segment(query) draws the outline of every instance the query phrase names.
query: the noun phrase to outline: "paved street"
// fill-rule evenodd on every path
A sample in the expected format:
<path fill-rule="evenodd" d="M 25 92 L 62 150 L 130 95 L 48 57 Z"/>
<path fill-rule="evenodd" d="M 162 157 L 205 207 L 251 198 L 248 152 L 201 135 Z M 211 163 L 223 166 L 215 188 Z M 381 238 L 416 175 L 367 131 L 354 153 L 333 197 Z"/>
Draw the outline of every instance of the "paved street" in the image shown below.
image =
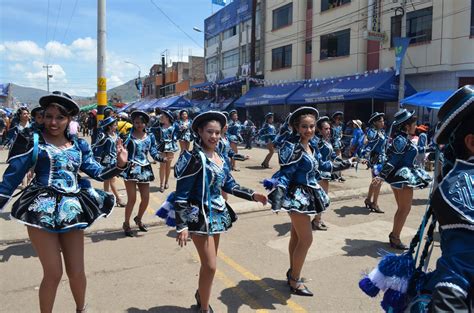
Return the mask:
<path fill-rule="evenodd" d="M 312 298 L 291 296 L 284 280 L 288 265 L 287 252 L 290 224 L 287 214 L 274 215 L 262 206 L 231 197 L 230 204 L 240 213 L 239 220 L 230 232 L 222 236 L 218 265 L 211 302 L 215 312 L 380 312 L 379 299 L 371 300 L 359 291 L 357 284 L 362 272 L 371 269 L 376 263 L 381 250 L 392 251 L 387 244 L 392 218 L 397 206 L 387 185 L 379 202 L 385 214 L 370 214 L 363 206 L 363 197 L 369 182 L 369 173 L 362 165 L 357 173 L 352 169 L 344 173 L 348 182 L 331 184 L 332 205 L 323 217 L 330 228 L 327 232 L 315 232 L 313 245 L 309 252 L 303 273 L 309 287 L 316 295 Z M 88 294 L 89 312 L 195 312 L 193 304 L 199 266 L 195 249 L 191 241 L 186 248 L 179 248 L 174 239 L 175 231 L 160 224 L 152 213 L 167 196 L 156 191 L 157 183 L 155 181 L 149 211 L 146 215 L 145 221 L 153 225 L 148 233 L 139 233 L 135 238 L 125 238 L 120 229 L 124 208 L 117 208 L 109 218 L 97 222 L 86 234 L 86 269 L 88 277 Z M 27 239 L 25 227 L 8 219 L 8 208 L 0 217 L 0 275 L 2 279 L 0 290 L 1 312 L 38 312 L 37 290 L 42 276 L 41 267 Z M 262 190 L 258 182 L 271 175 L 274 170 L 262 170 L 258 165 L 264 157 L 264 149 L 242 150 L 251 156 L 251 160 L 240 164 L 242 171 L 234 173 L 236 178 L 242 185 Z M 401 238 L 407 243 L 415 232 L 424 212 L 429 190 L 415 191 L 412 210 Z M 65 274 L 56 299 L 55 312 L 73 312 L 74 304 Z M 439 245 L 436 241 L 430 268 L 439 255 Z M 6 152 L 0 152 L 0 160 L 5 160 Z M 277 168 L 276 155 L 272 161 L 272 167 Z M 158 170 L 155 164 L 154 169 L 157 178 Z M 0 171 L 4 171 L 5 165 L 1 164 Z"/>

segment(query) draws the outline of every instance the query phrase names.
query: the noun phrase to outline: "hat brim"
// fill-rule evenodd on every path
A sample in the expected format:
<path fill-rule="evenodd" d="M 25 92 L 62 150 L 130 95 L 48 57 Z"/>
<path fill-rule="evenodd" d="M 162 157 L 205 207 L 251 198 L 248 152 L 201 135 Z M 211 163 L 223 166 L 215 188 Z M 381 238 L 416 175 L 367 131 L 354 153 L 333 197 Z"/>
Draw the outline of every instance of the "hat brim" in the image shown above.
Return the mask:
<path fill-rule="evenodd" d="M 113 119 L 111 119 L 105 123 L 100 126 L 104 128 L 116 122 L 117 121 L 114 117 Z M 103 122 L 106 120 L 102 120 Z"/>
<path fill-rule="evenodd" d="M 35 114 L 41 111 L 44 111 L 44 108 L 40 106 L 38 108 L 38 106 L 36 107 L 31 110 L 31 114 L 32 116 L 37 115 Z"/>
<path fill-rule="evenodd" d="M 142 111 L 134 111 L 131 113 L 131 117 L 132 121 L 137 117 L 142 117 L 147 125 L 150 119 L 149 115 L 146 112 Z"/>
<path fill-rule="evenodd" d="M 40 98 L 39 103 L 42 108 L 45 109 L 52 103 L 56 103 L 62 107 L 72 116 L 76 115 L 79 113 L 80 109 L 76 102 L 70 99 L 63 96 L 51 94 L 52 95 L 47 95 Z"/>
<path fill-rule="evenodd" d="M 415 113 L 415 111 L 413 110 L 411 111 L 407 111 L 408 113 L 407 115 L 402 118 L 404 119 L 399 120 L 394 122 L 394 125 L 399 125 L 405 122 L 411 118 Z"/>
<path fill-rule="evenodd" d="M 462 122 L 466 117 L 470 117 L 474 115 L 474 96 L 473 96 L 464 103 L 457 109 L 452 113 L 451 113 L 446 121 L 442 122 L 439 127 L 434 137 L 434 141 L 438 144 L 445 144 L 449 142 L 449 138 L 455 130 Z"/>
<path fill-rule="evenodd" d="M 170 120 L 170 122 L 173 122 L 174 121 L 174 117 L 171 112 L 165 110 L 164 109 L 161 113 L 167 116 Z"/>
<path fill-rule="evenodd" d="M 331 117 L 333 119 L 338 116 L 344 116 L 344 113 L 340 111 L 336 111 L 338 112 L 333 113 Z"/>
<path fill-rule="evenodd" d="M 317 121 L 317 127 L 320 128 L 321 124 L 325 122 L 329 122 L 330 120 L 331 119 L 327 116 L 324 116 L 320 117 Z"/>
<path fill-rule="evenodd" d="M 316 117 L 315 118 L 317 121 L 319 118 L 319 113 L 317 109 L 310 107 L 301 107 L 296 110 L 292 112 L 289 121 L 289 123 L 292 127 L 299 116 L 304 115 L 310 114 Z"/>
<path fill-rule="evenodd" d="M 204 123 L 211 120 L 215 120 L 219 122 L 220 123 L 222 128 L 224 128 L 227 123 L 227 119 L 225 115 L 223 113 L 216 111 L 209 111 L 200 114 L 194 118 L 191 126 L 193 131 L 197 134 L 198 134 L 198 128 Z"/>
<path fill-rule="evenodd" d="M 372 122 L 380 117 L 384 117 L 385 115 L 385 113 L 377 113 L 377 114 L 373 116 L 368 120 L 368 124 L 372 124 Z"/>

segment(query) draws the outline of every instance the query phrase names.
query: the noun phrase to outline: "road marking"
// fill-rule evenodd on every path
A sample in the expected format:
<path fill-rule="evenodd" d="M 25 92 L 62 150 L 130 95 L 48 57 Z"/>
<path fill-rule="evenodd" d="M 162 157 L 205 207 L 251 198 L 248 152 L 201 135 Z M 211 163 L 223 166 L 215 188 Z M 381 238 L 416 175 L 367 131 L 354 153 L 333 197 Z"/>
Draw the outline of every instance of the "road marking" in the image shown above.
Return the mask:
<path fill-rule="evenodd" d="M 233 288 L 232 291 L 234 293 L 241 298 L 242 301 L 249 304 L 252 307 L 263 307 L 259 303 L 244 290 L 241 288 L 223 272 L 217 269 L 216 272 L 216 277 L 222 281 L 227 288 Z M 269 313 L 269 311 L 265 309 L 257 309 L 256 312 L 259 313 Z M 194 259 L 199 262 L 200 262 L 199 256 L 197 254 L 193 254 Z"/>
<path fill-rule="evenodd" d="M 257 285 L 265 292 L 267 292 L 276 299 L 280 301 L 282 304 L 286 304 L 293 312 L 304 313 L 308 313 L 305 309 L 293 301 L 288 299 L 279 292 L 268 285 L 259 277 L 252 273 L 223 253 L 219 250 L 218 257 L 235 270 L 248 279 L 253 281 Z"/>
<path fill-rule="evenodd" d="M 258 302 L 245 291 L 241 288 L 237 286 L 237 284 L 221 271 L 220 270 L 216 270 L 216 277 L 222 281 L 227 288 L 232 288 L 232 292 L 236 294 L 242 299 L 242 301 L 248 304 L 252 307 L 263 307 Z M 257 309 L 256 312 L 259 313 L 268 313 L 269 311 L 265 309 Z"/>

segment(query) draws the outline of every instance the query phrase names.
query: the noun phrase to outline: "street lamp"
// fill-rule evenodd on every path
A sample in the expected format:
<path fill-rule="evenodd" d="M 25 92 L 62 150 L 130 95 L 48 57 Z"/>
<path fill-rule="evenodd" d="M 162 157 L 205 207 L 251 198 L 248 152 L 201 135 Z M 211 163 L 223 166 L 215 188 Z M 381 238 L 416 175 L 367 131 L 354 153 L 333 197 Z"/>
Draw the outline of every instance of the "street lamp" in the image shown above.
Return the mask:
<path fill-rule="evenodd" d="M 135 81 L 135 85 L 139 93 L 139 97 L 141 98 L 142 94 L 142 82 L 140 77 L 141 71 L 141 69 L 139 65 L 135 63 L 128 61 L 125 60 L 124 63 L 130 64 L 135 66 L 137 67 L 139 71 L 138 72 L 138 77 Z"/>

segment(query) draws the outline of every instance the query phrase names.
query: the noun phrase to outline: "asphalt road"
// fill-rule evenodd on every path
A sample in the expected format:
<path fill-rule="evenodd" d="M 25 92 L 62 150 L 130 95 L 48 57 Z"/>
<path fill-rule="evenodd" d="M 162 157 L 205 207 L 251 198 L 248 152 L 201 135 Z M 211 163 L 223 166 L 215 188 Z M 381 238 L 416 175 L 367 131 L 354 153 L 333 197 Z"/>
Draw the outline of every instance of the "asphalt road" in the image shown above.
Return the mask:
<path fill-rule="evenodd" d="M 380 298 L 370 299 L 359 290 L 357 284 L 363 272 L 371 270 L 382 251 L 392 251 L 387 243 L 393 217 L 396 207 L 393 195 L 385 194 L 380 197 L 380 206 L 385 210 L 386 214 L 372 214 L 362 206 L 363 198 L 355 196 L 348 200 L 333 202 L 324 217 L 330 229 L 326 232 L 314 232 L 314 242 L 309 252 L 303 272 L 307 285 L 316 295 L 311 298 L 291 296 L 284 280 L 288 264 L 289 217 L 285 214 L 276 215 L 262 207 L 241 208 L 241 200 L 231 199 L 231 203 L 238 212 L 242 212 L 235 226 L 222 237 L 211 303 L 216 312 L 380 312 Z M 121 212 L 118 207 L 111 218 L 98 222 L 86 234 L 86 270 L 88 279 L 87 300 L 89 307 L 88 313 L 95 312 L 195 312 L 193 295 L 196 288 L 199 265 L 196 251 L 191 241 L 184 249 L 175 244 L 175 230 L 159 225 L 152 226 L 148 233 L 139 233 L 133 238 L 125 238 L 120 230 Z M 38 312 L 37 292 L 42 275 L 41 266 L 31 246 L 27 240 L 24 226 L 8 220 L 8 209 L 0 215 L 0 299 L 1 303 L 0 312 Z M 236 173 L 237 181 L 244 181 L 243 185 L 257 185 L 263 177 L 268 177 L 275 170 L 261 170 L 257 168 L 264 154 L 264 150 L 252 149 L 252 159 L 241 165 L 243 171 Z M 426 207 L 428 190 L 415 191 L 412 210 L 401 238 L 407 243 L 416 230 Z M 54 312 L 73 312 L 75 307 L 65 274 L 59 288 Z M 365 171 L 345 173 L 349 182 L 332 184 L 332 190 L 350 193 L 359 188 L 367 186 L 368 180 L 356 181 L 355 176 L 367 176 Z M 434 267 L 434 262 L 439 255 L 439 243 L 436 241 L 430 267 Z M 167 195 L 154 192 L 156 205 Z M 151 213 L 146 215 L 148 220 L 154 219 Z M 6 152 L 0 152 L 1 160 Z M 276 158 L 273 164 L 276 168 Z"/>

